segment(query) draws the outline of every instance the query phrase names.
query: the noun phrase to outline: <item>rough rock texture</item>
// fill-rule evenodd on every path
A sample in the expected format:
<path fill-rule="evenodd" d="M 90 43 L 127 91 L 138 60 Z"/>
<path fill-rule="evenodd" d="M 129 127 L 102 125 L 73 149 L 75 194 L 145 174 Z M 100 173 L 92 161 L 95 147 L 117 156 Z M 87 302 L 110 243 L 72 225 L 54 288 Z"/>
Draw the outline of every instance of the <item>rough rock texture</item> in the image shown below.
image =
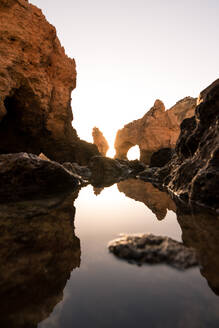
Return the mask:
<path fill-rule="evenodd" d="M 96 127 L 94 127 L 92 133 L 93 138 L 93 142 L 97 147 L 99 151 L 102 156 L 106 156 L 107 150 L 108 152 L 109 147 L 108 143 L 102 132 Z"/>
<path fill-rule="evenodd" d="M 116 154 L 114 158 L 122 159 L 126 159 L 128 150 L 133 146 L 138 145 L 140 149 L 140 161 L 141 161 L 149 165 L 151 156 L 154 152 L 162 148 L 175 148 L 176 142 L 180 132 L 180 125 L 183 119 L 193 116 L 196 103 L 196 98 L 186 97 L 178 102 L 171 108 L 165 111 L 164 105 L 160 100 L 156 100 L 153 107 L 140 119 L 132 122 L 124 126 L 124 128 L 118 131 L 116 136 L 115 143 Z"/>
<path fill-rule="evenodd" d="M 119 161 L 110 158 L 99 156 L 94 156 L 90 161 L 88 165 L 89 168 L 91 172 L 91 176 L 90 181 L 93 186 L 98 188 L 110 186 L 115 183 L 119 181 L 122 177 L 127 176 L 129 172 L 127 167 L 123 165 L 120 164 Z"/>
<path fill-rule="evenodd" d="M 57 37 L 55 28 L 48 23 L 40 10 L 24 0 L 0 0 L 0 14 L 1 18 L 0 25 L 0 153 L 26 152 L 38 154 L 42 152 L 52 160 L 62 162 L 67 161 L 83 163 L 87 163 L 91 156 L 99 154 L 96 146 L 80 140 L 71 124 L 73 118 L 71 108 L 71 92 L 76 86 L 76 73 L 74 60 L 67 57 Z"/>
<path fill-rule="evenodd" d="M 59 198 L 16 203 L 8 205 L 0 205 L 0 264 L 1 268 L 0 273 L 0 326 L 14 328 L 36 328 L 38 323 L 47 318 L 53 310 L 53 308 L 63 299 L 63 290 L 68 280 L 73 269 L 80 266 L 80 242 L 74 233 L 74 221 L 75 209 L 73 206 L 73 202 L 77 194 L 72 194 L 67 199 Z"/>
<path fill-rule="evenodd" d="M 169 148 L 163 148 L 152 154 L 150 162 L 150 167 L 162 167 L 168 163 L 172 158 L 174 151 L 173 149 Z"/>
<path fill-rule="evenodd" d="M 38 156 L 25 153 L 19 153 L 17 154 L 12 154 L 0 155 L 0 202 L 11 201 L 15 201 L 21 199 L 25 199 L 40 198 L 44 196 L 61 193 L 76 189 L 78 185 L 78 180 L 72 173 L 68 171 L 61 165 L 55 162 L 40 159 Z"/>
<path fill-rule="evenodd" d="M 150 234 L 140 234 L 138 235 L 125 235 L 118 239 L 111 241 L 108 246 L 110 252 L 114 253 L 118 257 L 128 260 L 133 260 L 140 264 L 145 263 L 156 264 L 160 264 L 165 263 L 179 269 L 186 269 L 193 266 L 198 265 L 195 252 L 193 249 L 185 247 L 183 244 L 176 241 L 170 238 L 161 236 L 157 236 Z"/>
<path fill-rule="evenodd" d="M 184 120 L 181 125 L 181 132 L 176 147 L 176 153 L 171 161 L 162 169 L 158 170 L 157 177 L 172 191 L 184 199 L 198 203 L 216 209 L 219 207 L 219 123 L 219 79 L 202 92 L 199 98 L 199 103 L 196 108 L 194 117 Z M 201 98 L 204 94 L 204 99 Z"/>
<path fill-rule="evenodd" d="M 124 193 L 126 196 L 143 203 L 155 214 L 158 220 L 164 219 L 167 213 L 167 210 L 171 210 L 175 212 L 176 208 L 175 204 L 171 198 L 166 192 L 162 192 L 158 189 L 154 187 L 151 183 L 135 179 L 130 179 L 119 182 L 117 185 L 119 191 Z"/>

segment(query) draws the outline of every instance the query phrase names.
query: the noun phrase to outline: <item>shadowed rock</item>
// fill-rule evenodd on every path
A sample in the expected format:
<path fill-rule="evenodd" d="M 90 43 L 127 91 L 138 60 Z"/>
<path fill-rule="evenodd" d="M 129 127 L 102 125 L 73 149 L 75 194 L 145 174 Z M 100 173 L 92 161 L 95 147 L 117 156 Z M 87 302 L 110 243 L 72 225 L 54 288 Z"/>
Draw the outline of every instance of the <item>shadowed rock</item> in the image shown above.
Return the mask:
<path fill-rule="evenodd" d="M 14 328 L 36 328 L 38 323 L 48 317 L 57 303 L 61 301 L 63 297 L 63 290 L 70 276 L 72 270 L 80 265 L 80 242 L 74 233 L 74 221 L 75 209 L 73 205 L 73 201 L 77 196 L 77 192 L 65 199 L 60 197 L 43 200 L 21 202 L 8 205 L 0 205 L 0 264 L 1 268 L 0 275 L 0 326 Z"/>
<path fill-rule="evenodd" d="M 216 209 L 219 205 L 219 144 L 219 79 L 202 92 L 199 98 L 199 103 L 196 108 L 194 117 L 184 120 L 181 125 L 181 132 L 176 147 L 176 153 L 171 161 L 163 168 L 157 171 L 155 178 L 157 178 L 172 191 L 183 199 Z M 205 97 L 202 99 L 202 94 Z"/>
<path fill-rule="evenodd" d="M 26 152 L 38 154 L 42 152 L 52 160 L 63 162 L 69 161 L 86 164 L 92 156 L 99 154 L 96 146 L 80 140 L 72 126 L 71 93 L 76 85 L 76 75 L 75 60 L 67 57 L 57 37 L 55 28 L 47 22 L 41 10 L 24 0 L 12 0 L 8 1 L 0 1 L 1 20 L 0 25 L 0 138 L 0 153 Z"/>
<path fill-rule="evenodd" d="M 110 252 L 114 253 L 118 257 L 128 260 L 132 260 L 136 262 L 141 264 L 145 263 L 154 264 L 160 264 L 164 263 L 174 267 L 178 269 L 186 269 L 190 267 L 198 265 L 194 249 L 186 247 L 182 244 L 170 238 L 161 236 L 157 236 L 150 234 L 141 234 L 139 235 L 125 235 L 118 239 L 111 241 L 108 246 Z"/>
<path fill-rule="evenodd" d="M 168 163 L 171 159 L 173 155 L 174 152 L 173 149 L 169 148 L 163 148 L 152 154 L 150 162 L 150 167 L 162 167 Z"/>
<path fill-rule="evenodd" d="M 75 189 L 78 185 L 78 180 L 72 173 L 68 171 L 61 165 L 55 162 L 40 159 L 38 156 L 25 153 L 14 154 L 0 155 L 0 178 L 1 182 L 0 187 L 0 202 L 13 201 L 24 199 L 42 198 L 42 196 L 47 196 L 69 191 Z"/>
<path fill-rule="evenodd" d="M 140 119 L 132 122 L 124 126 L 124 128 L 118 131 L 116 136 L 115 143 L 116 154 L 114 158 L 121 159 L 127 159 L 128 150 L 133 146 L 138 145 L 140 150 L 140 160 L 148 165 L 152 154 L 162 148 L 175 148 L 176 142 L 180 132 L 180 125 L 183 119 L 193 116 L 196 104 L 196 99 L 190 97 L 186 97 L 178 102 L 171 108 L 165 111 L 164 105 L 160 100 L 156 100 L 153 107 Z"/>

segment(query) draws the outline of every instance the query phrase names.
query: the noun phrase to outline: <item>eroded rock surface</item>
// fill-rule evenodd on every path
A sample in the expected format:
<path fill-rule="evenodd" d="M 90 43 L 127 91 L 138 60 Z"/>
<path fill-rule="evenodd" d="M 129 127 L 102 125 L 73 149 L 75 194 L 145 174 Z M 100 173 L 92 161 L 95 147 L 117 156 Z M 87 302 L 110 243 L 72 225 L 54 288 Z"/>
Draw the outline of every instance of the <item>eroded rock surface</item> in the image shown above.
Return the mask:
<path fill-rule="evenodd" d="M 47 318 L 53 310 L 53 308 L 63 299 L 63 291 L 73 269 L 80 266 L 80 240 L 75 236 L 74 229 L 74 221 L 75 209 L 73 205 L 73 201 L 77 196 L 77 192 L 65 199 L 61 198 L 14 203 L 9 205 L 0 205 L 0 264 L 1 268 L 0 275 L 0 323 L 1 327 L 19 328 L 36 328 L 39 322 Z"/>
<path fill-rule="evenodd" d="M 24 199 L 42 198 L 42 197 L 75 190 L 78 185 L 78 181 L 77 177 L 57 162 L 49 161 L 40 159 L 38 156 L 32 154 L 22 153 L 15 154 L 0 155 L 0 178 L 1 182 L 0 187 L 0 203 L 8 201 L 14 201 Z"/>
<path fill-rule="evenodd" d="M 156 100 L 153 107 L 140 119 L 132 122 L 124 126 L 124 128 L 118 131 L 116 136 L 115 143 L 116 154 L 114 158 L 122 159 L 126 159 L 128 150 L 133 146 L 138 145 L 140 150 L 140 161 L 150 165 L 150 159 L 152 154 L 162 148 L 175 148 L 176 142 L 180 132 L 180 125 L 183 119 L 193 116 L 196 104 L 196 98 L 186 97 L 178 102 L 171 108 L 165 111 L 165 106 L 160 100 Z"/>
<path fill-rule="evenodd" d="M 150 234 L 141 234 L 139 235 L 125 235 L 118 239 L 111 241 L 108 246 L 110 252 L 114 253 L 118 257 L 128 260 L 132 260 L 136 262 L 141 264 L 145 263 L 154 264 L 160 264 L 164 263 L 179 269 L 186 269 L 190 267 L 198 265 L 195 252 L 193 249 L 185 247 L 183 244 L 176 241 L 170 238 L 161 236 L 157 236 Z"/>
<path fill-rule="evenodd" d="M 102 156 L 106 156 L 107 150 L 108 152 L 109 147 L 108 143 L 102 132 L 96 127 L 94 127 L 92 133 L 93 138 L 93 142 L 97 147 L 99 151 Z"/>
<path fill-rule="evenodd" d="M 158 220 L 164 219 L 167 213 L 167 209 L 176 212 L 176 207 L 174 202 L 169 195 L 165 192 L 163 192 L 156 188 L 150 183 L 135 179 L 129 179 L 119 182 L 117 185 L 119 191 L 124 193 L 128 197 L 140 202 L 144 203 L 156 216 Z"/>
<path fill-rule="evenodd" d="M 199 98 L 199 103 L 195 110 L 195 116 L 184 120 L 181 125 L 181 132 L 175 149 L 176 153 L 171 161 L 163 168 L 159 170 L 155 177 L 157 178 L 172 191 L 185 200 L 195 202 L 201 205 L 207 206 L 216 209 L 219 207 L 219 123 L 219 79 L 202 92 Z"/>
<path fill-rule="evenodd" d="M 0 13 L 1 17 L 0 26 L 0 141 L 0 153 L 26 152 L 38 154 L 42 152 L 52 160 L 63 162 L 68 161 L 86 164 L 91 157 L 99 153 L 96 146 L 80 140 L 72 127 L 71 92 L 76 86 L 76 76 L 75 61 L 67 57 L 57 37 L 55 28 L 47 22 L 41 10 L 24 0 L 14 0 L 6 1 L 0 0 Z"/>

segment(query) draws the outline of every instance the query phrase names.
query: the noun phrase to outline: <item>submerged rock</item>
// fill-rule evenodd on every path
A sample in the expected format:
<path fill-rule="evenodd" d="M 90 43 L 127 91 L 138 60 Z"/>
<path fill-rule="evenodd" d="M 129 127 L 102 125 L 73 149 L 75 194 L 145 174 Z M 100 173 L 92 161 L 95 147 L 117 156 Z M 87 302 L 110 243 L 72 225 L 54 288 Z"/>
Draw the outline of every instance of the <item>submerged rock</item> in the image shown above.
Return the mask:
<path fill-rule="evenodd" d="M 116 137 L 115 144 L 116 153 L 115 158 L 120 159 L 127 159 L 127 153 L 130 148 L 138 144 L 140 151 L 140 160 L 146 164 L 150 164 L 150 159 L 152 154 L 162 148 L 166 148 L 166 147 L 174 149 L 180 132 L 180 125 L 183 119 L 193 116 L 196 104 L 196 98 L 186 97 L 178 102 L 171 108 L 165 111 L 165 106 L 160 100 L 156 100 L 153 107 L 140 119 L 134 121 L 124 126 L 124 128 L 118 131 Z"/>
<path fill-rule="evenodd" d="M 176 147 L 176 152 L 171 161 L 163 168 L 157 171 L 154 178 L 158 179 L 172 191 L 183 199 L 216 209 L 219 207 L 219 119 L 219 79 L 202 92 L 199 98 L 199 103 L 196 108 L 194 116 L 183 121 L 181 125 L 181 132 Z"/>
<path fill-rule="evenodd" d="M 96 127 L 94 127 L 92 133 L 93 138 L 93 142 L 97 147 L 99 151 L 102 156 L 106 156 L 107 150 L 108 152 L 109 147 L 108 143 L 102 132 Z"/>
<path fill-rule="evenodd" d="M 137 235 L 125 235 L 118 239 L 111 241 L 108 246 L 110 252 L 114 253 L 117 256 L 124 259 L 134 261 L 140 264 L 146 263 L 153 264 L 162 264 L 164 263 L 176 268 L 182 270 L 198 265 L 195 252 L 193 249 L 185 247 L 182 243 L 176 241 L 168 237 L 158 236 L 151 234 L 141 234 Z"/>
<path fill-rule="evenodd" d="M 96 146 L 80 140 L 75 130 L 72 126 L 71 93 L 76 85 L 76 69 L 74 60 L 67 57 L 57 37 L 55 28 L 47 22 L 40 9 L 25 0 L 11 0 L 9 1 L 0 1 L 0 10 L 1 14 L 0 29 L 0 138 L 0 153 L 4 154 L 9 153 L 25 152 L 38 154 L 42 152 L 52 160 L 60 162 L 77 162 L 81 164 L 86 164 L 92 156 L 99 154 Z"/>
<path fill-rule="evenodd" d="M 40 159 L 38 156 L 32 154 L 22 153 L 15 154 L 0 155 L 0 178 L 1 182 L 0 187 L 0 202 L 11 201 L 22 199 L 42 198 L 42 196 L 48 196 L 72 190 L 75 190 L 78 185 L 78 179 L 61 165 L 55 162 Z"/>

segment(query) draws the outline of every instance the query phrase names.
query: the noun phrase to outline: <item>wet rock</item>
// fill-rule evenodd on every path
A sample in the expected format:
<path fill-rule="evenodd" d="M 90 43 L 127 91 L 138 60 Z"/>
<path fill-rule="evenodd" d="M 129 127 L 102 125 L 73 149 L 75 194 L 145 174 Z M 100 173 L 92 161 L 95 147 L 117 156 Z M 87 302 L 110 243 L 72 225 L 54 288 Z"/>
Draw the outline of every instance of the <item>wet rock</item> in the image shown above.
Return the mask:
<path fill-rule="evenodd" d="M 1 327 L 20 328 L 36 328 L 39 322 L 47 318 L 53 310 L 56 305 L 63 299 L 63 291 L 73 269 L 80 266 L 80 240 L 75 236 L 74 229 L 74 221 L 75 209 L 73 205 L 74 200 L 77 196 L 77 193 L 68 196 L 67 198 L 60 197 L 30 201 L 8 204 L 0 204 L 0 264 L 1 268 L 0 275 L 0 319 Z"/>
<path fill-rule="evenodd" d="M 77 176 L 83 180 L 88 180 L 91 176 L 91 172 L 87 166 L 80 166 L 80 165 L 76 163 L 72 163 L 68 162 L 67 163 L 63 163 L 62 166 L 64 167 L 68 170 L 74 174 L 79 175 Z"/>
<path fill-rule="evenodd" d="M 72 173 L 68 171 L 61 165 L 55 162 L 40 159 L 38 156 L 32 154 L 22 153 L 18 153 L 16 154 L 12 154 L 0 155 L 0 178 L 1 182 L 0 189 L 0 202 L 11 201 L 15 201 L 21 199 L 41 198 L 43 195 L 46 196 L 52 195 L 76 189 L 78 185 L 78 180 Z"/>
<path fill-rule="evenodd" d="M 57 37 L 55 28 L 47 22 L 40 9 L 24 0 L 12 0 L 8 1 L 0 1 L 1 20 L 0 25 L 0 138 L 0 154 L 23 152 L 38 154 L 42 152 L 52 160 L 60 162 L 77 162 L 81 164 L 86 164 L 92 156 L 99 154 L 96 146 L 79 139 L 75 130 L 72 126 L 71 93 L 76 85 L 76 69 L 74 60 L 67 57 Z"/>
<path fill-rule="evenodd" d="M 162 148 L 166 148 L 166 147 L 174 149 L 180 132 L 180 123 L 186 118 L 193 116 L 196 104 L 196 98 L 186 97 L 178 102 L 171 108 L 165 111 L 165 106 L 160 100 L 156 100 L 153 107 L 140 119 L 132 122 L 124 126 L 124 128 L 118 131 L 116 136 L 115 143 L 116 154 L 114 158 L 121 159 L 127 159 L 128 150 L 133 146 L 138 145 L 140 150 L 140 161 L 150 165 L 150 161 L 152 154 Z"/>
<path fill-rule="evenodd" d="M 150 167 L 162 167 L 168 163 L 171 159 L 173 155 L 174 151 L 173 149 L 169 148 L 163 148 L 152 154 L 150 162 Z"/>
<path fill-rule="evenodd" d="M 186 201 L 194 202 L 215 209 L 219 206 L 219 157 L 219 79 L 212 84 L 212 85 L 202 92 L 199 98 L 199 104 L 196 108 L 194 117 L 184 120 L 181 125 L 181 132 L 176 147 L 176 152 L 171 161 L 163 168 L 157 171 L 154 179 L 158 179 L 172 191 Z M 202 93 L 204 97 L 202 100 Z"/>
<path fill-rule="evenodd" d="M 124 165 L 120 164 L 120 162 L 116 160 L 110 158 L 99 156 L 94 156 L 90 161 L 88 165 L 89 170 L 90 168 L 91 174 L 90 181 L 93 186 L 96 187 L 106 187 L 111 185 L 119 181 L 123 178 L 127 176 L 129 172 L 128 168 Z"/>
<path fill-rule="evenodd" d="M 198 265 L 195 252 L 193 249 L 185 247 L 182 243 L 176 241 L 170 238 L 161 236 L 157 236 L 150 234 L 141 234 L 139 235 L 125 235 L 118 239 L 111 241 L 108 246 L 110 252 L 114 253 L 117 256 L 124 259 L 134 261 L 140 264 L 146 263 L 153 264 L 162 264 L 164 263 L 176 268 L 183 270 Z"/>
<path fill-rule="evenodd" d="M 97 147 L 99 151 L 102 156 L 106 156 L 107 150 L 108 152 L 109 147 L 108 143 L 102 132 L 96 127 L 94 127 L 92 133 L 93 138 L 93 142 Z"/>

